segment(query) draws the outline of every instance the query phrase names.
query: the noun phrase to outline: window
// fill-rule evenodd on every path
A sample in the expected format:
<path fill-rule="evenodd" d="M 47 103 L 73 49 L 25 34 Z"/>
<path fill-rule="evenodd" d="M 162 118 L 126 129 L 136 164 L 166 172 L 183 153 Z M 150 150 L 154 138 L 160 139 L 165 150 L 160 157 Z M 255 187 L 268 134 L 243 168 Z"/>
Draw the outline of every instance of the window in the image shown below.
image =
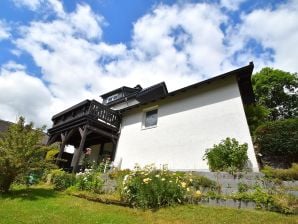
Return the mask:
<path fill-rule="evenodd" d="M 120 94 L 115 94 L 111 96 L 110 96 L 106 99 L 106 103 L 112 102 L 113 101 L 119 98 L 120 96 Z"/>
<path fill-rule="evenodd" d="M 143 128 L 145 128 L 156 127 L 157 123 L 158 115 L 158 109 L 152 109 L 154 110 L 146 111 L 145 112 L 143 123 Z"/>

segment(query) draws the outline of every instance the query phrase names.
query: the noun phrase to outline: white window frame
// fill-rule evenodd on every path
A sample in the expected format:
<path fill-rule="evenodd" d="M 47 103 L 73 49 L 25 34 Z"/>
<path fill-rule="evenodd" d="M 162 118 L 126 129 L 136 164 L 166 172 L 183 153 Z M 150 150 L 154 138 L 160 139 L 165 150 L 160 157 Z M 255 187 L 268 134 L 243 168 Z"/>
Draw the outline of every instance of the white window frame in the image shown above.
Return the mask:
<path fill-rule="evenodd" d="M 159 106 L 157 105 L 152 107 L 146 108 L 142 111 L 143 113 L 142 118 L 142 122 L 141 129 L 144 130 L 148 129 L 155 128 L 158 126 L 158 120 L 159 110 Z M 154 125 L 146 127 L 145 124 L 146 116 L 147 112 L 154 111 L 152 110 L 157 110 L 157 118 L 156 125 Z"/>

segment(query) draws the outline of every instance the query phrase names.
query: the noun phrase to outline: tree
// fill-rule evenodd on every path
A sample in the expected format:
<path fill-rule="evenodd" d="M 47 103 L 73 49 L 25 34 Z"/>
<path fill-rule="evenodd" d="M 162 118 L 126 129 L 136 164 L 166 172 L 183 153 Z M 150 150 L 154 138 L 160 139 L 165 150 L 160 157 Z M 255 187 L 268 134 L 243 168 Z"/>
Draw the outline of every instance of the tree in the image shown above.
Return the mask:
<path fill-rule="evenodd" d="M 298 118 L 294 119 L 287 119 L 275 121 L 267 122 L 257 128 L 255 132 L 256 143 L 257 149 L 257 153 L 261 153 L 262 162 L 266 165 L 270 165 L 270 166 L 286 168 L 290 167 L 292 163 L 298 163 Z"/>
<path fill-rule="evenodd" d="M 268 116 L 270 112 L 265 106 L 257 104 L 253 104 L 249 105 L 246 105 L 245 108 L 245 112 L 249 126 L 250 131 L 253 136 L 257 127 L 264 123 L 268 120 Z"/>
<path fill-rule="evenodd" d="M 8 130 L 0 138 L 0 192 L 7 192 L 14 181 L 22 175 L 27 175 L 31 172 L 47 167 L 47 161 L 44 159 L 46 152 L 51 149 L 42 145 L 43 132 L 44 128 L 40 128 L 34 129 L 32 123 L 25 125 L 25 119 L 22 117 L 20 117 L 17 123 L 10 126 Z"/>
<path fill-rule="evenodd" d="M 276 69 L 268 68 L 263 68 L 263 69 L 252 77 L 252 81 L 253 87 L 257 102 L 258 103 L 266 107 L 270 110 L 269 116 L 270 120 L 276 120 L 286 118 L 294 118 L 298 116 L 298 78 L 297 73 L 291 73 Z"/>

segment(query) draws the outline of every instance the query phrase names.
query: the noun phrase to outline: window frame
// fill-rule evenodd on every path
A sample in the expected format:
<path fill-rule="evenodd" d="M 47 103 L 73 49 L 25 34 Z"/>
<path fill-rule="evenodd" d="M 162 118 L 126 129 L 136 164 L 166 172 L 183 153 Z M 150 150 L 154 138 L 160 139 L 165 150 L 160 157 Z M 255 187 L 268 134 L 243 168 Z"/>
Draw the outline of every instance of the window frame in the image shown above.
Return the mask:
<path fill-rule="evenodd" d="M 158 120 L 159 110 L 159 106 L 157 105 L 152 107 L 146 108 L 142 111 L 143 115 L 142 114 L 141 130 L 151 129 L 152 128 L 156 128 L 158 125 Z M 145 124 L 146 124 L 147 113 L 153 111 L 156 110 L 156 124 L 151 126 L 147 126 L 146 128 Z"/>

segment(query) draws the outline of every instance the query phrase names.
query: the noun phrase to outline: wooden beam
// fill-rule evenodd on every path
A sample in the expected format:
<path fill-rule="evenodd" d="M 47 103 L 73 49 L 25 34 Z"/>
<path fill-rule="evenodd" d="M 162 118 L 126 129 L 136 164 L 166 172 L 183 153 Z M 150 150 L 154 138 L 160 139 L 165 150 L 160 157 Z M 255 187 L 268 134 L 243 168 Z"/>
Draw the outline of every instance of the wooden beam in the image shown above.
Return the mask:
<path fill-rule="evenodd" d="M 56 165 L 58 165 L 60 161 L 65 148 L 67 142 L 73 133 L 75 129 L 71 129 L 70 131 L 63 133 L 61 133 L 61 137 L 62 143 L 61 141 L 59 153 L 56 159 Z"/>
<path fill-rule="evenodd" d="M 104 152 L 104 147 L 105 143 L 101 143 L 99 153 L 99 159 L 103 159 L 101 158 Z M 101 162 L 100 160 L 99 162 Z"/>
<path fill-rule="evenodd" d="M 51 137 L 51 134 L 48 140 L 47 143 L 48 146 L 52 144 L 56 141 L 57 135 L 57 134 L 53 135 Z"/>
<path fill-rule="evenodd" d="M 84 129 L 83 130 L 83 131 L 79 147 L 77 150 L 79 150 L 77 154 L 76 152 L 74 155 L 73 161 L 74 159 L 74 164 L 73 168 L 72 173 L 75 173 L 77 170 L 79 161 L 83 152 L 84 147 L 86 139 L 88 132 L 87 126 L 86 125 Z"/>
<path fill-rule="evenodd" d="M 103 135 L 112 139 L 118 139 L 118 136 L 115 135 L 106 131 L 99 129 L 89 125 L 87 125 L 88 129 L 99 134 Z"/>
<path fill-rule="evenodd" d="M 114 161 L 117 147 L 117 143 L 115 142 L 111 143 L 113 144 L 112 148 L 111 157 L 111 161 Z"/>

